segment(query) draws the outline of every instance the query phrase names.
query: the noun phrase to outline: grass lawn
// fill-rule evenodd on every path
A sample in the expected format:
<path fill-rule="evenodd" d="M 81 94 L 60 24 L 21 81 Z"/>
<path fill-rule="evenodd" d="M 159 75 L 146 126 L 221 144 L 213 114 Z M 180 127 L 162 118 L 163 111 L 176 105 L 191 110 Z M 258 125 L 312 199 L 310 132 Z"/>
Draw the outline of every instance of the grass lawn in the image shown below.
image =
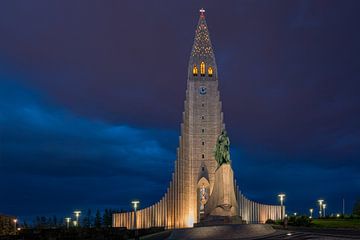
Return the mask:
<path fill-rule="evenodd" d="M 312 222 L 314 227 L 325 228 L 347 228 L 360 229 L 360 219 L 313 219 L 313 221 Z"/>

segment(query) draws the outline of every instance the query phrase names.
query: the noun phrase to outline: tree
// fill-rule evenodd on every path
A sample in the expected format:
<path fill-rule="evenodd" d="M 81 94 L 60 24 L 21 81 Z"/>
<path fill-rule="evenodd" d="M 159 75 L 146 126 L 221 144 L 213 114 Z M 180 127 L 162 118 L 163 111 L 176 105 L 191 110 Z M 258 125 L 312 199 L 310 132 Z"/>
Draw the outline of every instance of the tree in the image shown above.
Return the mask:
<path fill-rule="evenodd" d="M 35 228 L 40 229 L 42 227 L 42 223 L 41 218 L 40 216 L 36 216 L 36 218 L 34 222 L 35 223 L 34 226 Z"/>
<path fill-rule="evenodd" d="M 29 226 L 26 220 L 24 220 L 23 224 L 23 228 L 27 229 L 28 227 L 29 229 Z"/>
<path fill-rule="evenodd" d="M 53 227 L 57 228 L 58 226 L 58 221 L 56 216 L 54 214 L 52 221 L 52 227 Z"/>
<path fill-rule="evenodd" d="M 97 228 L 101 228 L 102 222 L 102 220 L 101 215 L 99 210 L 96 211 L 95 220 L 95 227 Z"/>
<path fill-rule="evenodd" d="M 353 214 L 355 215 L 359 215 L 360 217 L 360 199 L 358 199 L 355 203 L 353 209 Z"/>
<path fill-rule="evenodd" d="M 112 210 L 110 209 L 105 209 L 103 216 L 103 222 L 105 227 L 111 227 L 112 223 Z"/>
<path fill-rule="evenodd" d="M 83 219 L 83 226 L 86 228 L 91 228 L 93 225 L 93 219 L 91 209 L 88 209 L 86 214 L 85 215 Z"/>
<path fill-rule="evenodd" d="M 46 228 L 47 222 L 47 218 L 45 216 L 41 216 L 40 219 L 40 228 L 43 228 L 41 229 Z"/>

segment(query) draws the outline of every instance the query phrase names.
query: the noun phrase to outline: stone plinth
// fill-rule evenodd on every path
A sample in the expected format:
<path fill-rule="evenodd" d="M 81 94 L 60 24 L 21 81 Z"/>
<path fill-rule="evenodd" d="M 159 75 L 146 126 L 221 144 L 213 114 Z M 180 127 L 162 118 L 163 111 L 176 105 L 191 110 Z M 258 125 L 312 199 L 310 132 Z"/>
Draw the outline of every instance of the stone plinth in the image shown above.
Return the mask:
<path fill-rule="evenodd" d="M 208 201 L 205 206 L 205 219 L 207 218 L 232 217 L 238 216 L 238 204 L 235 195 L 234 181 L 233 172 L 230 164 L 223 164 L 216 170 L 215 175 L 214 187 L 211 195 Z"/>

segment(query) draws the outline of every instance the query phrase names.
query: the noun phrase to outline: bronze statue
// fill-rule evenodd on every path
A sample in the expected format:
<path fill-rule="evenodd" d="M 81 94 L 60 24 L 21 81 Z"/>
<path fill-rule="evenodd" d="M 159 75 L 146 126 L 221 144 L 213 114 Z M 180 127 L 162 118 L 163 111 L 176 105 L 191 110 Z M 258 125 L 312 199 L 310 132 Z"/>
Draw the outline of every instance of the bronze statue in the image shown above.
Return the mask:
<path fill-rule="evenodd" d="M 217 141 L 215 149 L 215 158 L 218 163 L 218 167 L 219 167 L 223 164 L 230 164 L 230 150 L 229 145 L 230 147 L 230 142 L 229 138 L 225 129 L 224 129 L 218 138 Z"/>

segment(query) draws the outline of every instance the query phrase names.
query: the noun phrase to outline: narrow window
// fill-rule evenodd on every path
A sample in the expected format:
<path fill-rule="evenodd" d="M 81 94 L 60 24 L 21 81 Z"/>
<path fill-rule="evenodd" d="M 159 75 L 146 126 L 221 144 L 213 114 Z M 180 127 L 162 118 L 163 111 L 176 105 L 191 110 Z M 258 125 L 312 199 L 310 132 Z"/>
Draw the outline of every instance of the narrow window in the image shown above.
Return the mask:
<path fill-rule="evenodd" d="M 202 104 L 202 107 L 204 107 L 204 104 Z"/>
<path fill-rule="evenodd" d="M 204 159 L 204 154 L 202 154 L 202 158 Z"/>
<path fill-rule="evenodd" d="M 208 76 L 211 77 L 212 77 L 213 73 L 213 71 L 212 67 L 209 67 L 208 70 Z"/>
<path fill-rule="evenodd" d="M 194 65 L 193 70 L 193 76 L 197 76 L 198 74 L 198 70 L 196 66 L 197 65 Z"/>
<path fill-rule="evenodd" d="M 203 121 L 204 120 L 204 116 L 202 116 Z"/>
<path fill-rule="evenodd" d="M 201 76 L 205 76 L 205 63 L 203 62 L 201 62 L 200 67 L 200 72 Z"/>
<path fill-rule="evenodd" d="M 206 130 L 202 129 L 202 133 L 204 133 L 204 131 Z"/>
<path fill-rule="evenodd" d="M 202 142 L 203 147 L 205 143 L 206 142 Z"/>
<path fill-rule="evenodd" d="M 203 166 L 202 169 L 203 172 L 205 170 Z"/>

